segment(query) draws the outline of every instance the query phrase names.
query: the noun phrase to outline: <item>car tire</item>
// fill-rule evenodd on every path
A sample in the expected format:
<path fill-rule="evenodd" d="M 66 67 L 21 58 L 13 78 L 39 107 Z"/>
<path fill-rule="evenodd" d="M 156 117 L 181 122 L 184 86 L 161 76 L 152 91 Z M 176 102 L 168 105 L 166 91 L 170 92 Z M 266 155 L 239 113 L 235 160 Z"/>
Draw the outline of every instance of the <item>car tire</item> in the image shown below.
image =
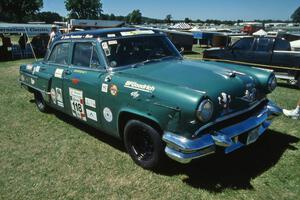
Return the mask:
<path fill-rule="evenodd" d="M 34 92 L 34 96 L 36 107 L 37 105 L 38 110 L 44 113 L 49 113 L 50 109 L 48 105 L 46 104 L 42 95 L 40 92 Z"/>
<path fill-rule="evenodd" d="M 130 120 L 126 125 L 124 131 L 124 143 L 127 151 L 136 164 L 140 166 L 145 169 L 155 170 L 164 159 L 164 145 L 160 134 L 154 128 L 143 122 L 136 120 Z"/>

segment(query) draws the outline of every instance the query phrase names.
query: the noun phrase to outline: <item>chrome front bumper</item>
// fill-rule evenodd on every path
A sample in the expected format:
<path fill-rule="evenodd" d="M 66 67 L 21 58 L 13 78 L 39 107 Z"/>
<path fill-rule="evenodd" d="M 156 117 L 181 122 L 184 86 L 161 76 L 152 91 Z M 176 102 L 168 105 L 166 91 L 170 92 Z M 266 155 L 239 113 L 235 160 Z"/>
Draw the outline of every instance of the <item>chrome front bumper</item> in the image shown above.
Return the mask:
<path fill-rule="evenodd" d="M 279 107 L 274 104 L 273 102 L 269 101 L 268 103 L 261 111 L 245 120 L 236 124 L 227 127 L 217 131 L 212 134 L 210 133 L 205 133 L 200 137 L 196 139 L 189 139 L 170 132 L 165 132 L 163 136 L 163 140 L 167 143 L 165 150 L 166 154 L 171 158 L 179 162 L 184 163 L 189 163 L 191 160 L 214 153 L 216 152 L 216 146 L 223 147 L 226 154 L 231 152 L 241 147 L 252 143 L 256 141 L 266 130 L 271 124 L 270 120 L 273 116 L 277 116 L 281 115 L 282 111 Z M 243 141 L 240 140 L 240 137 L 245 134 L 246 134 L 247 139 Z"/>

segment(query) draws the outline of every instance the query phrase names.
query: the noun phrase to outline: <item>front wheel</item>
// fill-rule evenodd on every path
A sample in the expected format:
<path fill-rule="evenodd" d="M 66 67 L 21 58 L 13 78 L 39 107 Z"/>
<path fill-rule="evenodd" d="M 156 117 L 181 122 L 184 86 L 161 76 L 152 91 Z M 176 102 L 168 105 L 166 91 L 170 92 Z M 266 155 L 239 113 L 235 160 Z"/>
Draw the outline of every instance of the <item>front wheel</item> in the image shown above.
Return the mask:
<path fill-rule="evenodd" d="M 162 141 L 161 136 L 156 130 L 147 124 L 137 120 L 130 120 L 126 125 L 124 131 L 124 143 L 128 153 L 135 162 L 137 164 L 142 167 L 146 169 L 155 169 L 158 167 L 159 163 L 163 161 L 164 156 L 163 147 L 164 146 Z"/>
<path fill-rule="evenodd" d="M 42 95 L 40 92 L 34 92 L 35 103 L 39 111 L 43 112 L 44 113 L 48 113 L 50 110 L 49 106 L 46 104 Z"/>

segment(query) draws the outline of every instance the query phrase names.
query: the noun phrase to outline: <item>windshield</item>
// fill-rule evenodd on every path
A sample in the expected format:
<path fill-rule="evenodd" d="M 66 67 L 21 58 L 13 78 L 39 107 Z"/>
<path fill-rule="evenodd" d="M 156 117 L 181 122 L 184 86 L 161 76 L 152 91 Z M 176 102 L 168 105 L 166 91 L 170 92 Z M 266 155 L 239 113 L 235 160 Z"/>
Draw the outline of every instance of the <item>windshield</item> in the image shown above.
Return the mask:
<path fill-rule="evenodd" d="M 172 57 L 176 57 L 180 58 L 181 57 L 177 50 L 174 47 L 166 37 L 162 36 L 146 36 L 148 37 L 142 36 L 144 37 L 138 37 L 115 39 L 102 42 L 102 46 L 104 53 L 107 58 L 108 64 L 111 67 L 115 68 L 128 65 L 133 65 L 139 63 L 147 63 L 147 61 L 156 60 Z"/>

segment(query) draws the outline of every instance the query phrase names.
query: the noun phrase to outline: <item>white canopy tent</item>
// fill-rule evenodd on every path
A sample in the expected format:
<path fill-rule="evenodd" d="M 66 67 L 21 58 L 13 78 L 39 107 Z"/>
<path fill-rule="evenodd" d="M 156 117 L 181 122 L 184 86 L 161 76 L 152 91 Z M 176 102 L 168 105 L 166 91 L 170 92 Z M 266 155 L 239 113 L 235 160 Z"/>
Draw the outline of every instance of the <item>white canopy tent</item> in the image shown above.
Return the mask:
<path fill-rule="evenodd" d="M 262 29 L 260 29 L 260 30 L 254 33 L 253 32 L 253 36 L 266 36 L 269 34 L 267 32 Z"/>

